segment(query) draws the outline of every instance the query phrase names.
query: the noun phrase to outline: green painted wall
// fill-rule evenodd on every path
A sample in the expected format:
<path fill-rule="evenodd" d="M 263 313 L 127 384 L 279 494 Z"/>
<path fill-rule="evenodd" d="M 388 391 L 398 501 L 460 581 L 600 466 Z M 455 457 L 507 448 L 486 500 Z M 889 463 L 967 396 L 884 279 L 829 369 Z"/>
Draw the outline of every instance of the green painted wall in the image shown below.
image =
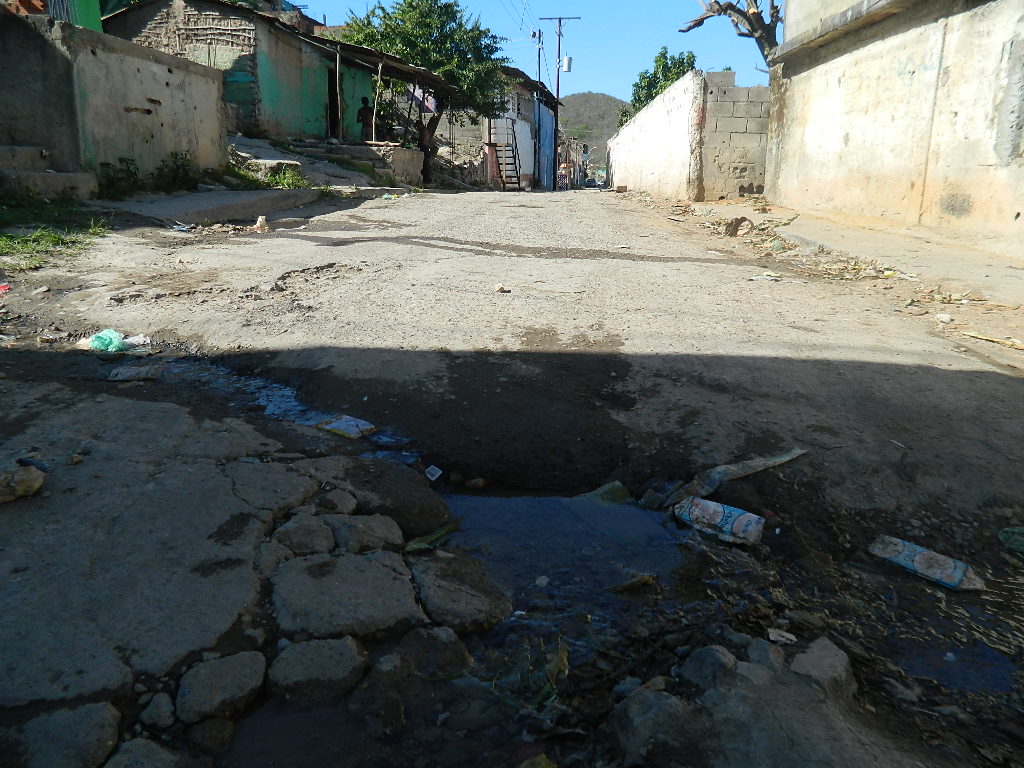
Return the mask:
<path fill-rule="evenodd" d="M 293 36 L 260 24 L 257 33 L 256 73 L 259 90 L 259 130 L 269 136 L 302 136 L 321 138 L 327 136 L 327 114 L 329 61 L 314 47 Z"/>
<path fill-rule="evenodd" d="M 373 79 L 371 73 L 365 70 L 346 67 L 343 63 L 342 68 L 342 85 L 343 119 L 342 123 L 343 139 L 358 141 L 361 137 L 361 126 L 357 121 L 357 112 L 361 105 L 361 97 L 366 97 L 373 103 Z"/>
<path fill-rule="evenodd" d="M 70 0 L 69 4 L 73 23 L 79 26 L 94 30 L 100 32 L 104 32 L 101 17 L 99 0 Z"/>

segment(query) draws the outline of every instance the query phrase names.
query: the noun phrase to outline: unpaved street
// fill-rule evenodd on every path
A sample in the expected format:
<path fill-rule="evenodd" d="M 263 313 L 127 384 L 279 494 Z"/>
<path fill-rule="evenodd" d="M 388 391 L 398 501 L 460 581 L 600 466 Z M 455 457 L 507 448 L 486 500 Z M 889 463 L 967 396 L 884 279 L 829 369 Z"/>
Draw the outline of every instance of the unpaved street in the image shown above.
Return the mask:
<path fill-rule="evenodd" d="M 953 336 L 935 315 L 948 310 L 907 308 L 913 284 L 898 277 L 868 281 L 833 281 L 789 269 L 742 239 L 723 236 L 697 219 L 673 220 L 634 197 L 588 190 L 563 194 L 429 193 L 391 199 L 329 201 L 270 218 L 273 231 L 195 229 L 184 233 L 129 218 L 86 254 L 23 274 L 5 302 L 23 332 L 71 335 L 58 343 L 1 355 L 10 392 L 16 382 L 51 390 L 22 394 L 7 424 L 21 447 L 73 428 L 73 403 L 132 401 L 104 434 L 141 422 L 165 408 L 173 424 L 164 447 L 150 424 L 137 439 L 147 447 L 128 484 L 146 482 L 146 504 L 163 511 L 162 490 L 188 481 L 153 468 L 184 455 L 190 462 L 221 468 L 207 492 L 239 507 L 239 515 L 266 517 L 237 546 L 252 549 L 267 535 L 273 515 L 252 494 L 245 496 L 236 476 L 256 477 L 246 457 L 269 461 L 287 482 L 273 509 L 302 508 L 331 474 L 307 456 L 368 451 L 361 441 L 328 448 L 312 429 L 303 433 L 317 450 L 297 445 L 254 406 L 196 388 L 186 382 L 102 382 L 92 353 L 72 352 L 77 336 L 111 328 L 150 336 L 159 347 L 292 387 L 307 406 L 352 415 L 411 438 L 423 464 L 442 468 L 438 489 L 499 497 L 575 495 L 619 479 L 637 499 L 654 481 L 686 480 L 697 470 L 796 447 L 808 452 L 797 461 L 724 485 L 712 498 L 768 517 L 764 546 L 753 559 L 731 547 L 718 564 L 728 576 L 705 581 L 718 606 L 768 623 L 773 610 L 804 610 L 803 619 L 791 621 L 803 644 L 827 630 L 854 660 L 866 711 L 900 712 L 891 732 L 930 734 L 897 759 L 865 735 L 848 736 L 881 764 L 982 760 L 973 744 L 999 744 L 992 754 L 1008 761 L 1022 733 L 1020 564 L 996 538 L 1001 527 L 1024 525 L 1022 376 L 1011 364 Z M 879 534 L 891 534 L 965 560 L 985 575 L 991 589 L 984 598 L 943 591 L 880 563 L 864 549 Z M 238 609 L 234 602 L 194 629 L 197 639 L 161 645 L 141 668 L 154 675 L 187 653 L 185 647 L 213 646 Z M 221 575 L 241 606 L 260 588 L 249 574 Z M 103 657 L 104 686 L 132 681 L 113 649 Z M 719 702 L 721 717 L 748 717 L 735 701 Z M 235 421 L 217 426 L 232 408 L 263 433 Z M 45 429 L 33 427 L 51 408 L 62 421 Z M 949 724 L 964 730 L 963 742 L 943 742 Z M 632 668 L 638 679 L 652 674 L 653 664 Z M 800 704 L 777 714 L 799 720 Z M 610 704 L 593 716 L 601 731 Z M 676 636 L 680 660 L 692 649 Z M 642 647 L 652 629 L 631 636 Z M 513 594 L 513 608 L 534 611 Z M 147 403 L 173 398 L 181 407 Z"/>

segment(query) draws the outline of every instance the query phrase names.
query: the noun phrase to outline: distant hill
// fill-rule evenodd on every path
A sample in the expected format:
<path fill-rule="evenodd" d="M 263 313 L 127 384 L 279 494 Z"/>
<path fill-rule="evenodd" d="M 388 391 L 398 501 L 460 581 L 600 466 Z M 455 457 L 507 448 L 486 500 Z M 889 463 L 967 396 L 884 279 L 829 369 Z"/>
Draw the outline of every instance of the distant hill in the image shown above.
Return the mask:
<path fill-rule="evenodd" d="M 608 139 L 617 131 L 620 112 L 629 103 L 603 93 L 584 92 L 562 97 L 563 106 L 560 110 L 560 123 L 563 130 L 591 145 L 592 167 L 605 165 L 607 153 L 606 148 Z"/>

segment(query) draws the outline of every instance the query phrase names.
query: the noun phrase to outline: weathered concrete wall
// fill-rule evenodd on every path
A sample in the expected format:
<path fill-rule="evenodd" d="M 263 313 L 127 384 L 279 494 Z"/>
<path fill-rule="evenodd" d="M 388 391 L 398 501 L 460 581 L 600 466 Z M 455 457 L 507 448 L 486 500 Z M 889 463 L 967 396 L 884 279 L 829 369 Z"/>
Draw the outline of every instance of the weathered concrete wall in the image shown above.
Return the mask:
<path fill-rule="evenodd" d="M 357 114 L 361 104 L 361 98 L 366 97 L 372 102 L 374 94 L 372 75 L 367 71 L 352 67 L 347 67 L 343 64 L 341 69 L 342 77 L 341 99 L 342 103 L 342 138 L 346 140 L 361 140 L 361 125 L 357 120 Z"/>
<path fill-rule="evenodd" d="M 855 4 L 850 0 L 786 0 L 784 11 L 784 30 L 787 40 L 812 30 L 820 24 L 824 19 L 840 13 Z"/>
<path fill-rule="evenodd" d="M 666 198 L 700 199 L 701 131 L 705 83 L 702 72 L 692 70 L 658 97 L 617 132 L 608 143 L 609 173 L 613 185 L 622 185 Z"/>
<path fill-rule="evenodd" d="M 735 72 L 694 72 L 688 74 L 634 117 L 609 142 L 609 174 L 613 185 L 622 185 L 663 197 L 703 200 L 723 199 L 764 192 L 764 182 L 769 88 L 763 86 L 735 87 Z"/>
<path fill-rule="evenodd" d="M 423 184 L 422 171 L 424 156 L 421 150 L 399 147 L 387 148 L 386 153 L 382 155 L 391 164 L 395 178 L 402 183 L 413 185 L 419 185 Z"/>
<path fill-rule="evenodd" d="M 39 24 L 11 14 L 0 13 L 0 137 L 0 145 L 22 145 L 47 147 L 50 152 L 50 168 L 60 171 L 74 171 L 79 169 L 80 152 L 72 77 L 72 63 L 51 41 L 45 17 L 33 17 Z"/>
<path fill-rule="evenodd" d="M 1020 0 L 961 1 L 939 0 L 912 4 L 853 31 L 831 30 L 823 43 L 811 41 L 781 52 L 781 66 L 773 79 L 773 110 L 770 122 L 768 194 L 779 203 L 793 207 L 888 217 L 905 223 L 934 225 L 1018 240 L 1024 233 L 1024 13 Z M 790 0 L 790 14 L 810 0 Z"/>
<path fill-rule="evenodd" d="M 94 31 L 37 16 L 27 21 L 8 17 L 21 27 L 9 27 L 7 19 L 0 20 L 5 41 L 10 38 L 16 47 L 3 46 L 0 56 L 5 74 L 3 103 L 25 105 L 9 117 L 7 108 L 0 119 L 0 137 L 4 142 L 46 146 L 52 151 L 51 166 L 57 170 L 98 170 L 102 162 L 116 163 L 122 157 L 134 159 L 141 173 L 150 173 L 173 152 L 189 152 L 200 167 L 217 167 L 226 161 L 222 110 L 220 72 Z M 6 77 L 9 72 L 24 74 L 24 79 Z M 23 62 L 5 60 L 23 53 Z"/>
<path fill-rule="evenodd" d="M 701 137 L 702 149 L 701 179 L 703 190 L 702 200 L 726 199 L 743 195 L 762 194 L 764 189 L 769 88 L 765 86 L 735 87 L 735 72 L 705 72 L 705 96 L 703 128 Z"/>
<path fill-rule="evenodd" d="M 207 66 L 214 67 L 223 71 L 223 100 L 232 107 L 233 121 L 238 130 L 251 134 L 258 133 L 260 96 L 256 77 L 256 29 L 252 16 L 246 9 L 195 0 L 173 0 L 169 3 L 139 4 L 104 20 L 105 31 L 109 34 Z"/>

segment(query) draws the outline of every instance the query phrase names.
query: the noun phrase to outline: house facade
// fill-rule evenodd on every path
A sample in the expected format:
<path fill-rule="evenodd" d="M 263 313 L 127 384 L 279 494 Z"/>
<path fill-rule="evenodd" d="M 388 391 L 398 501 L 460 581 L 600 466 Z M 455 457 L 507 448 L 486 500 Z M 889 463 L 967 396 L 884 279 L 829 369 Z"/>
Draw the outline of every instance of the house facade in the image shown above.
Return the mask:
<path fill-rule="evenodd" d="M 903 224 L 920 224 L 1013 242 L 1024 242 L 1024 5 L 1018 0 L 786 0 L 785 40 L 771 59 L 773 78 L 767 178 L 768 195 L 779 204 L 806 210 L 821 210 L 892 219 Z"/>

